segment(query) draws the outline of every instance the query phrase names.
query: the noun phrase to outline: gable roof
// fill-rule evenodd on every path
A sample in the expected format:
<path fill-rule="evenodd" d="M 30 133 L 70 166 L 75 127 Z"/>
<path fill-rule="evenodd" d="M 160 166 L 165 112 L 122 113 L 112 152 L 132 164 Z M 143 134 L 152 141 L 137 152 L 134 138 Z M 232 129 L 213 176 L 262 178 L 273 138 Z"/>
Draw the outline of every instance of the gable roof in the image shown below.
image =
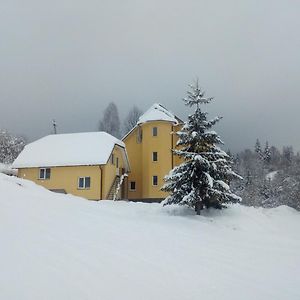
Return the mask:
<path fill-rule="evenodd" d="M 137 122 L 137 124 L 121 139 L 123 140 L 138 126 L 144 123 L 154 121 L 161 121 L 172 122 L 174 126 L 175 125 L 181 124 L 184 122 L 183 121 L 171 112 L 168 110 L 162 105 L 158 103 L 154 103 L 143 115 L 141 115 Z"/>
<path fill-rule="evenodd" d="M 86 133 L 58 134 L 46 136 L 32 143 L 28 144 L 13 163 L 13 168 L 43 167 L 66 166 L 93 165 L 101 165 L 106 164 L 115 146 L 116 145 L 124 149 L 125 163 L 127 163 L 129 168 L 128 160 L 125 148 L 125 144 L 120 140 L 105 132 L 88 132 Z"/>

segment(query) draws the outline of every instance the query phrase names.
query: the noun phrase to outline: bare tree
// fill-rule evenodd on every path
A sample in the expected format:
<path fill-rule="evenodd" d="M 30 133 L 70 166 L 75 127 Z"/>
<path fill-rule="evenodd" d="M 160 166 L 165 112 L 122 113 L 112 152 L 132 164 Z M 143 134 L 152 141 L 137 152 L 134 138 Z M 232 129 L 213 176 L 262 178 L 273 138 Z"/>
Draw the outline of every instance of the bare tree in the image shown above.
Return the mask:
<path fill-rule="evenodd" d="M 120 138 L 120 121 L 117 107 L 114 102 L 111 102 L 107 107 L 104 112 L 102 120 L 100 120 L 99 125 L 99 131 L 104 131 L 118 138 Z"/>
<path fill-rule="evenodd" d="M 133 106 L 131 110 L 129 111 L 127 116 L 124 121 L 123 126 L 123 134 L 125 134 L 129 132 L 137 123 L 140 116 L 141 116 L 142 112 L 137 106 Z"/>

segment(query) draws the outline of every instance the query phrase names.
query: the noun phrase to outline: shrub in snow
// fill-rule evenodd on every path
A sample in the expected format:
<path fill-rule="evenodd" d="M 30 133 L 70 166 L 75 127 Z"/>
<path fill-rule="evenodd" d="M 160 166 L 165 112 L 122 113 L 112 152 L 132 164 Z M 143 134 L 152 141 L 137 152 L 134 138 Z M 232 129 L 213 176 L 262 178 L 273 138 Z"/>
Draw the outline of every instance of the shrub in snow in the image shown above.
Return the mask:
<path fill-rule="evenodd" d="M 7 130 L 0 129 L 0 163 L 6 164 L 10 164 L 13 162 L 23 149 L 26 143 L 25 144 L 25 140 L 23 137 L 15 136 L 6 131 Z"/>
<path fill-rule="evenodd" d="M 177 145 L 179 149 L 174 149 L 173 152 L 180 157 L 184 159 L 183 163 L 173 169 L 165 178 L 166 182 L 162 189 L 171 193 L 164 201 L 164 205 L 173 204 L 187 205 L 193 207 L 196 211 L 198 215 L 204 207 L 222 208 L 228 202 L 237 202 L 242 200 L 232 192 L 228 184 L 232 178 L 239 178 L 241 177 L 231 170 L 231 158 L 216 145 L 223 143 L 217 133 L 210 129 L 222 118 L 218 117 L 211 120 L 207 120 L 207 113 L 201 110 L 201 105 L 210 103 L 212 99 L 204 97 L 204 93 L 199 87 L 198 82 L 194 85 L 190 85 L 190 91 L 187 92 L 187 98 L 183 99 L 186 105 L 190 107 L 196 107 L 194 114 L 190 115 L 183 127 L 177 134 L 179 138 Z"/>
<path fill-rule="evenodd" d="M 0 173 L 1 173 L 11 176 L 17 176 L 17 171 L 16 169 L 12 169 L 11 165 L 4 164 L 0 163 Z"/>

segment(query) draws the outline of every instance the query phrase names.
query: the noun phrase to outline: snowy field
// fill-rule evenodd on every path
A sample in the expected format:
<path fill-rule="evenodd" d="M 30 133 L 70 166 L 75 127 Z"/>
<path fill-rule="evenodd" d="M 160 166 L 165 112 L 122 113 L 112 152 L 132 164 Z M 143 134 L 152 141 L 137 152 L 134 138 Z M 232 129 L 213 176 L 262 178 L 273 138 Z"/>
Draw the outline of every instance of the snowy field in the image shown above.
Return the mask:
<path fill-rule="evenodd" d="M 195 216 L 189 209 L 173 207 L 162 207 L 158 204 L 141 204 L 105 201 L 99 202 L 90 202 L 74 196 L 55 194 L 26 181 L 0 174 L 0 234 L 1 238 L 0 273 L 0 299 L 94 299 L 113 300 L 202 299 L 240 299 L 300 300 L 300 213 L 288 207 L 281 207 L 274 209 L 256 209 L 235 205 L 223 211 L 211 211 L 200 217 Z"/>

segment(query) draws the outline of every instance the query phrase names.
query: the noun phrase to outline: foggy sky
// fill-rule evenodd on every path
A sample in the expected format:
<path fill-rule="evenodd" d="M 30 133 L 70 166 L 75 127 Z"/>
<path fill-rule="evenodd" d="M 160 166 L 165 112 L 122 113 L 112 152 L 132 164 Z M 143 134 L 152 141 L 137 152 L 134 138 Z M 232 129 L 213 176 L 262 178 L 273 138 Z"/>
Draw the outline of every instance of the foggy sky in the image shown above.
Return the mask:
<path fill-rule="evenodd" d="M 155 102 L 160 102 L 184 119 L 190 111 L 182 103 L 188 84 L 198 77 L 201 85 L 209 96 L 215 96 L 214 102 L 205 107 L 211 117 L 218 115 L 224 116 L 217 129 L 228 149 L 237 150 L 253 146 L 257 137 L 277 146 L 292 145 L 300 151 L 299 117 L 300 105 L 300 1 L 210 0 L 146 0 L 106 0 L 28 0 L 24 1 L 2 0 L 0 6 L 0 126 L 12 132 L 25 135 L 30 141 L 51 133 L 51 119 L 56 118 L 59 132 L 95 131 L 104 109 L 110 101 L 116 102 L 122 119 L 134 103 L 144 111 Z"/>

